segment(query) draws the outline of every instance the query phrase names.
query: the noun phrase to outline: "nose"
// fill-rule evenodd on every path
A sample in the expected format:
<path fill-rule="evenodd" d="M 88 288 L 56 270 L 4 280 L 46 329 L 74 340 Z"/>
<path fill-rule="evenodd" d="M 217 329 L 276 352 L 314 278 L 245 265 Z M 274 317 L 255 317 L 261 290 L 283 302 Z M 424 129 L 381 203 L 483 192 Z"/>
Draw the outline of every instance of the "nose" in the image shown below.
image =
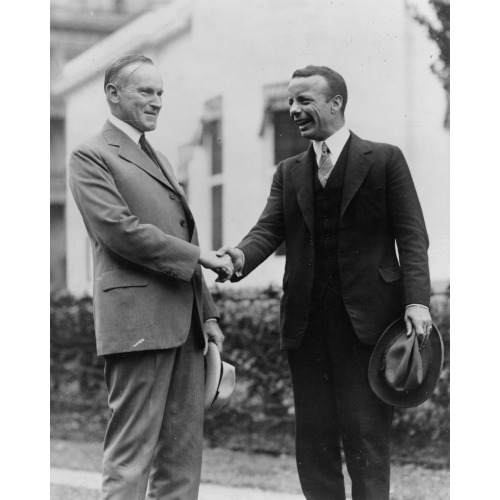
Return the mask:
<path fill-rule="evenodd" d="M 296 101 L 295 101 L 291 104 L 289 112 L 292 118 L 297 115 L 300 114 L 301 110 L 300 106 L 298 105 Z"/>
<path fill-rule="evenodd" d="M 153 108 L 158 109 L 159 109 L 162 107 L 162 103 L 161 96 L 157 94 L 156 93 L 154 97 L 151 101 L 150 104 Z"/>

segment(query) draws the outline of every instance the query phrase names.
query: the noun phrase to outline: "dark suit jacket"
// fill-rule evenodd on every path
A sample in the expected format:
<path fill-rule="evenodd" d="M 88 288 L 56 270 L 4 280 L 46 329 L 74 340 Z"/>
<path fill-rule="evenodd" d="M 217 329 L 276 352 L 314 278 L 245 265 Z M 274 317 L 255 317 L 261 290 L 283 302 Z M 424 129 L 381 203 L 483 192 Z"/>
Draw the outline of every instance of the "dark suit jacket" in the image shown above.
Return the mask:
<path fill-rule="evenodd" d="M 94 264 L 94 315 L 98 355 L 129 351 L 172 348 L 181 345 L 187 338 L 192 320 L 193 300 L 196 300 L 199 321 L 219 316 L 204 281 L 198 259 L 200 254 L 196 227 L 190 239 L 186 218 L 193 216 L 183 208 L 184 192 L 176 180 L 168 160 L 158 152 L 157 158 L 165 175 L 161 173 L 149 157 L 125 134 L 107 121 L 102 132 L 78 147 L 71 155 L 69 170 L 69 185 L 86 226 L 93 250 Z"/>
<path fill-rule="evenodd" d="M 408 166 L 401 151 L 395 146 L 362 140 L 351 132 L 352 136 L 342 195 L 338 242 L 338 261 L 342 297 L 356 334 L 361 341 L 373 345 L 390 322 L 403 314 L 405 304 L 430 304 L 430 283 L 427 255 L 428 239 L 422 212 Z M 284 239 L 286 243 L 286 260 L 281 307 L 281 345 L 283 349 L 298 347 L 307 327 L 311 307 L 315 259 L 313 180 L 312 170 L 317 169 L 312 143 L 306 153 L 281 161 L 276 170 L 267 204 L 257 223 L 238 246 L 246 254 L 243 275 L 247 275 L 276 250 Z M 399 262 L 394 244 L 398 247 Z"/>

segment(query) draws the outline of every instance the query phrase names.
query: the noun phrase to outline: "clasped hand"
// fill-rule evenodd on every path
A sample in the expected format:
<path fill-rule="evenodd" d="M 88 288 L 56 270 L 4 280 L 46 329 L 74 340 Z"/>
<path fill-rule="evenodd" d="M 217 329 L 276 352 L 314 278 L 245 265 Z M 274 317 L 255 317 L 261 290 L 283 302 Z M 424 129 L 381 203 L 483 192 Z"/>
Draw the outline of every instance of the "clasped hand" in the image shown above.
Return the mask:
<path fill-rule="evenodd" d="M 244 260 L 243 254 L 240 250 L 227 245 L 215 251 L 206 252 L 202 251 L 199 260 L 200 264 L 209 269 L 213 270 L 218 276 L 215 282 L 223 283 L 231 279 L 234 273 L 242 271 Z"/>
<path fill-rule="evenodd" d="M 213 270 L 220 277 L 216 280 L 218 281 L 221 279 L 225 281 L 230 279 L 234 273 L 234 268 L 232 260 L 230 256 L 226 254 L 219 255 L 214 251 L 201 251 L 199 259 L 199 263 L 205 268 Z"/>

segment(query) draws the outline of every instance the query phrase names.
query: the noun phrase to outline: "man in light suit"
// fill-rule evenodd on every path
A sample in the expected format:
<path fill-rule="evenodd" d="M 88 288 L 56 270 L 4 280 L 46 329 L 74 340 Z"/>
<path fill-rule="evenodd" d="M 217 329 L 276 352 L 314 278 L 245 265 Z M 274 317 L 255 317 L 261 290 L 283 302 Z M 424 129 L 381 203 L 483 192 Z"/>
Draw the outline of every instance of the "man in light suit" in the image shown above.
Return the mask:
<path fill-rule="evenodd" d="M 188 500 L 197 498 L 200 478 L 204 395 L 204 349 L 207 340 L 212 340 L 221 348 L 224 337 L 217 324 L 218 313 L 203 278 L 200 265 L 231 274 L 232 266 L 228 257 L 222 260 L 213 253 L 200 250 L 195 223 L 186 201 L 184 192 L 165 156 L 153 149 L 144 134 L 155 129 L 162 104 L 163 85 L 161 76 L 149 58 L 137 54 L 118 58 L 106 69 L 104 87 L 111 114 L 102 131 L 75 149 L 70 158 L 69 185 L 82 216 L 92 245 L 94 262 L 94 312 L 97 353 L 105 358 L 105 377 L 111 414 L 104 441 L 102 498 L 112 500 L 144 500 L 146 493 L 148 499 Z"/>
<path fill-rule="evenodd" d="M 294 72 L 289 87 L 290 115 L 299 128 L 302 136 L 312 140 L 307 152 L 283 161 L 277 166 L 267 204 L 257 223 L 236 248 L 224 247 L 217 254 L 231 254 L 239 280 L 251 272 L 285 242 L 286 258 L 281 307 L 281 347 L 287 350 L 292 379 L 296 412 L 296 452 L 299 475 L 305 496 L 311 500 L 345 500 L 341 453 L 341 441 L 352 484 L 352 500 L 389 500 L 390 431 L 393 409 L 375 396 L 368 383 L 368 364 L 373 347 L 384 330 L 393 320 L 404 315 L 409 335 L 417 333 L 421 347 L 425 346 L 431 327 L 429 310 L 430 284 L 427 256 L 428 240 L 422 212 L 408 166 L 400 150 L 395 146 L 363 140 L 346 128 L 344 114 L 347 101 L 347 89 L 342 76 L 327 67 L 310 66 Z"/>

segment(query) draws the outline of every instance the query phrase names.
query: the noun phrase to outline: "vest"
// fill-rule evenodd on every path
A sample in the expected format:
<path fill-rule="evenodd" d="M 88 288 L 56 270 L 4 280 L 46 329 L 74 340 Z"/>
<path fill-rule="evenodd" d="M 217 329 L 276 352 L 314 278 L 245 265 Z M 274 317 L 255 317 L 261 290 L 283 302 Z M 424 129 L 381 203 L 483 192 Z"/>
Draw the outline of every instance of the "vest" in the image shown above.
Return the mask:
<path fill-rule="evenodd" d="M 337 292 L 341 292 L 338 262 L 338 238 L 342 193 L 349 150 L 351 139 L 349 138 L 342 151 L 324 188 L 318 180 L 316 165 L 313 170 L 314 182 L 314 196 L 315 232 L 314 236 L 315 250 L 315 263 L 313 287 L 313 296 L 317 298 L 322 296 L 327 286 Z"/>

